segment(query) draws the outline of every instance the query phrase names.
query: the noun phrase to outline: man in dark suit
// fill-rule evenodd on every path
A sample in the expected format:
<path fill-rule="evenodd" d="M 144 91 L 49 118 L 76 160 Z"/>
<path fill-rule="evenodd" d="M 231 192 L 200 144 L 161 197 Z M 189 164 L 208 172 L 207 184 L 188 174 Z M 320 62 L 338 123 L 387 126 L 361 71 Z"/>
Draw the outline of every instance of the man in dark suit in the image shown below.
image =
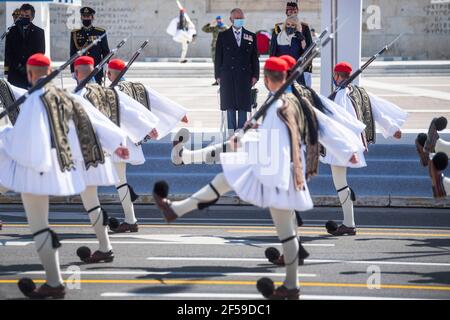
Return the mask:
<path fill-rule="evenodd" d="M 71 31 L 70 46 L 70 54 L 71 56 L 81 49 L 86 47 L 102 35 L 106 33 L 104 29 L 93 26 L 94 16 L 96 12 L 95 10 L 89 7 L 84 7 L 80 10 L 82 25 L 81 29 L 75 29 Z M 99 64 L 110 52 L 107 37 L 104 37 L 99 45 L 95 46 L 85 54 L 93 58 L 95 65 Z M 103 80 L 104 74 L 103 72 L 99 72 L 95 77 L 96 82 L 101 85 Z M 74 73 L 74 67 L 72 64 L 71 68 L 71 72 Z"/>
<path fill-rule="evenodd" d="M 25 89 L 29 87 L 26 70 L 26 63 L 29 57 L 37 53 L 45 54 L 45 39 L 44 30 L 34 25 L 32 22 L 35 16 L 35 10 L 33 6 L 29 4 L 23 4 L 20 9 L 20 15 L 19 20 L 16 21 L 16 25 L 11 28 L 10 31 L 6 37 L 5 48 L 5 57 L 4 70 L 8 80 L 11 84 Z"/>
<path fill-rule="evenodd" d="M 257 48 L 256 35 L 243 28 L 245 21 L 244 13 L 241 9 L 237 8 L 232 10 L 230 19 L 233 24 L 231 28 L 219 34 L 216 46 L 215 67 L 215 77 L 220 86 L 220 98 L 221 110 L 227 110 L 228 118 L 228 129 L 235 130 L 242 128 L 247 120 L 247 112 L 251 112 L 252 98 L 251 89 L 256 84 L 259 79 L 260 69 Z M 238 113 L 238 121 L 236 121 L 236 110 Z"/>

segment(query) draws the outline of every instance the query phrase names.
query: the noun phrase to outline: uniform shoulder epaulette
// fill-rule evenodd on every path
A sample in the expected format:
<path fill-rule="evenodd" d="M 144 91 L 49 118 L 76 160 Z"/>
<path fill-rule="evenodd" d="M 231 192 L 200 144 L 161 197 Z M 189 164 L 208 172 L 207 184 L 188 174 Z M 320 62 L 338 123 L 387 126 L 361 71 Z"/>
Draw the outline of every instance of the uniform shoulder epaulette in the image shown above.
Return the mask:
<path fill-rule="evenodd" d="M 95 29 L 96 30 L 101 32 L 105 32 L 106 30 L 102 28 L 98 27 L 94 27 Z"/>
<path fill-rule="evenodd" d="M 70 32 L 72 33 L 80 31 L 82 29 L 74 29 Z"/>
<path fill-rule="evenodd" d="M 276 23 L 274 27 L 274 31 L 276 35 L 277 34 L 281 31 L 281 27 L 283 24 L 283 22 L 279 22 L 281 23 Z"/>

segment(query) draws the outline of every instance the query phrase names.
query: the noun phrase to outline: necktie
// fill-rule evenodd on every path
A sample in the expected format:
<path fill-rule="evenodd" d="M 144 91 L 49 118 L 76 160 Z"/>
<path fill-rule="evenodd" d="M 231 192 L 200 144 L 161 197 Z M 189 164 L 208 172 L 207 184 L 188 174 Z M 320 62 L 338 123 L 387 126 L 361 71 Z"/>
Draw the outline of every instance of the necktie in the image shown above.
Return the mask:
<path fill-rule="evenodd" d="M 235 31 L 236 39 L 238 45 L 240 48 L 241 42 L 240 31 Z"/>

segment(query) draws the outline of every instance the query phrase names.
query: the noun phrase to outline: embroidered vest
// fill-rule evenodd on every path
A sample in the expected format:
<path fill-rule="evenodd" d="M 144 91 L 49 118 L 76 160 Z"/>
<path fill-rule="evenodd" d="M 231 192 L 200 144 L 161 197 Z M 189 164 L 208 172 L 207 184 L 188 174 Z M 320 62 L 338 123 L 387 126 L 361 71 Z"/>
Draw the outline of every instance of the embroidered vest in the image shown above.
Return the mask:
<path fill-rule="evenodd" d="M 83 107 L 76 102 L 63 90 L 50 85 L 45 86 L 45 93 L 40 97 L 46 110 L 48 117 L 50 126 L 52 142 L 52 147 L 56 149 L 61 171 L 69 171 L 75 168 L 75 164 L 73 158 L 68 138 L 69 126 L 69 120 L 73 120 L 74 122 L 82 153 L 86 168 L 95 167 L 105 162 L 103 150 L 87 114 Z"/>
<path fill-rule="evenodd" d="M 84 97 L 95 107 L 107 117 L 115 124 L 120 127 L 120 114 L 119 99 L 117 93 L 114 89 L 108 88 L 103 87 L 97 84 L 91 83 L 85 86 L 87 90 Z"/>
<path fill-rule="evenodd" d="M 2 79 L 0 79 L 0 110 L 3 109 L 7 110 L 6 109 L 6 108 L 14 103 L 16 99 L 8 83 Z M 8 113 L 8 117 L 10 121 L 13 125 L 15 124 L 19 115 L 20 110 L 18 106 L 15 109 L 9 112 Z"/>
<path fill-rule="evenodd" d="M 348 95 L 352 103 L 356 113 L 358 119 L 366 125 L 366 129 L 363 133 L 363 138 L 366 144 L 366 148 L 370 143 L 375 143 L 376 137 L 376 131 L 375 124 L 372 111 L 372 108 L 369 95 L 367 93 L 364 89 L 355 85 L 350 85 L 349 87 L 350 91 Z"/>
<path fill-rule="evenodd" d="M 118 89 L 126 94 L 143 105 L 148 109 L 151 110 L 150 101 L 149 102 L 147 91 L 144 85 L 140 83 L 136 83 L 127 81 L 120 81 L 118 85 L 117 84 Z"/>

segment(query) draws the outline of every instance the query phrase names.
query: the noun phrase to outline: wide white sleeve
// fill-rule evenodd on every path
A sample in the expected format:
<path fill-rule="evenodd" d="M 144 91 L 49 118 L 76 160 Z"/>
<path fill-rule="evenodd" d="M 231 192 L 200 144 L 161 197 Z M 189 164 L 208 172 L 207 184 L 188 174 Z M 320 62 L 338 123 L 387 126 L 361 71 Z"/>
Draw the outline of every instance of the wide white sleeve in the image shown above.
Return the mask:
<path fill-rule="evenodd" d="M 71 96 L 80 104 L 84 107 L 84 109 L 87 113 L 95 131 L 99 139 L 103 149 L 108 153 L 113 154 L 116 149 L 121 146 L 126 147 L 127 134 L 123 130 L 117 126 L 108 118 L 104 115 L 97 109 L 88 101 L 80 96 L 72 94 Z"/>
<path fill-rule="evenodd" d="M 28 91 L 22 88 L 17 87 L 13 85 L 9 84 L 10 88 L 13 93 L 16 100 L 20 98 L 22 96 Z"/>
<path fill-rule="evenodd" d="M 164 96 L 159 93 L 151 88 L 147 87 L 147 93 L 151 108 L 151 112 L 158 117 L 160 121 L 156 128 L 159 135 L 157 140 L 161 139 L 170 133 L 178 124 L 181 120 L 186 114 L 187 110 L 179 104 Z"/>
<path fill-rule="evenodd" d="M 374 120 L 378 125 L 382 133 L 385 138 L 392 137 L 403 125 L 408 117 L 408 113 L 403 110 L 399 107 L 392 103 L 386 100 L 376 96 L 372 94 L 369 94 Z"/>
<path fill-rule="evenodd" d="M 48 116 L 40 97 L 42 90 L 39 90 L 30 96 L 21 107 L 21 111 L 14 127 L 5 132 L 3 137 L 4 151 L 14 160 L 19 164 L 25 167 L 33 169 L 38 172 L 47 172 L 52 168 L 51 149 L 51 137 Z"/>
<path fill-rule="evenodd" d="M 357 119 L 354 115 L 350 113 L 344 108 L 339 105 L 333 101 L 319 94 L 322 104 L 332 113 L 326 113 L 326 115 L 330 117 L 355 133 L 358 134 L 362 133 L 366 129 L 366 125 Z"/>
<path fill-rule="evenodd" d="M 119 90 L 115 89 L 119 96 L 120 104 L 120 121 L 121 127 L 127 134 L 132 141 L 132 142 L 137 143 L 143 140 L 152 130 L 156 128 L 159 122 L 158 118 L 144 106 Z"/>
<path fill-rule="evenodd" d="M 281 100 L 277 100 L 268 111 L 263 121 L 257 130 L 258 134 L 257 145 L 248 141 L 255 146 L 253 150 L 251 145 L 247 146 L 251 150 L 249 156 L 253 160 L 251 161 L 253 174 L 255 175 L 261 184 L 270 187 L 276 187 L 282 190 L 288 190 L 291 176 L 291 149 L 289 132 L 287 127 L 277 114 L 277 110 L 283 105 Z M 255 152 L 258 155 L 255 157 Z"/>
<path fill-rule="evenodd" d="M 342 163 L 347 163 L 356 152 L 365 150 L 364 146 L 360 138 L 353 132 L 316 109 L 316 114 L 319 125 L 319 141 L 326 149 L 329 152 Z"/>
<path fill-rule="evenodd" d="M 166 31 L 171 37 L 175 36 L 177 30 L 177 26 L 179 19 L 177 16 L 176 18 L 172 19 L 167 28 Z"/>

